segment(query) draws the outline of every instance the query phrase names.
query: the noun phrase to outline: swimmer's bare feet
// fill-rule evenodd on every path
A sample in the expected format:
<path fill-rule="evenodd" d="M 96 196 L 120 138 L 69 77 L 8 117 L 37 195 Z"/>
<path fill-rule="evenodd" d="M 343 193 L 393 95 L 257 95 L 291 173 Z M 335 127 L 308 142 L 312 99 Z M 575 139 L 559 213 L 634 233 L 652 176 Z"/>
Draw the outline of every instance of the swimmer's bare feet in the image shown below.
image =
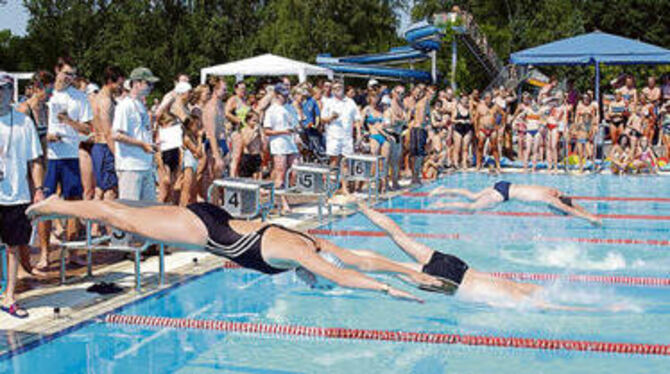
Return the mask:
<path fill-rule="evenodd" d="M 50 212 L 49 208 L 54 202 L 61 201 L 60 197 L 54 194 L 47 198 L 37 203 L 33 204 L 26 209 L 26 215 L 30 220 L 39 216 L 49 214 Z"/>

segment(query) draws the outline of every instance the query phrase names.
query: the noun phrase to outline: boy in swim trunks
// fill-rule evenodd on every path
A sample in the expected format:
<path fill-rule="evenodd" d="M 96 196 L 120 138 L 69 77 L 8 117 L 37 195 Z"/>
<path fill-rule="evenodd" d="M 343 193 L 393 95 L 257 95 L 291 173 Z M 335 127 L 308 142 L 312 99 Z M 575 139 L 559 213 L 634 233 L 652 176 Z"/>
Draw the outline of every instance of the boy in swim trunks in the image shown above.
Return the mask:
<path fill-rule="evenodd" d="M 499 181 L 492 187 L 487 188 L 478 192 L 473 192 L 463 189 L 451 189 L 444 187 L 438 187 L 430 193 L 430 196 L 441 195 L 455 195 L 465 197 L 473 202 L 441 202 L 434 205 L 435 208 L 447 208 L 476 211 L 480 210 L 489 209 L 509 200 L 514 199 L 526 202 L 540 202 L 548 204 L 549 208 L 565 215 L 570 215 L 587 220 L 592 224 L 596 226 L 601 226 L 602 222 L 599 217 L 587 211 L 582 207 L 574 203 L 572 199 L 562 192 L 556 189 L 548 187 L 536 185 L 527 185 L 515 184 L 505 181 Z"/>

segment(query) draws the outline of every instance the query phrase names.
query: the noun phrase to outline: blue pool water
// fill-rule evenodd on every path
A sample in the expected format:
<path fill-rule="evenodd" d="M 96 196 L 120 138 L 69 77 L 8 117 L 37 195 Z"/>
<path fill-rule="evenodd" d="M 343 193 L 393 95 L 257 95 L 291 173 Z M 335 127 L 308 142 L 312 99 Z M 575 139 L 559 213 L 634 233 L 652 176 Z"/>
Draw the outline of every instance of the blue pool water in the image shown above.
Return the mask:
<path fill-rule="evenodd" d="M 670 344 L 670 294 L 667 288 L 637 287 L 604 284 L 555 282 L 548 284 L 547 297 L 557 302 L 605 308 L 614 304 L 625 309 L 620 312 L 585 312 L 545 311 L 523 308 L 500 309 L 415 290 L 391 278 L 386 280 L 425 299 L 425 305 L 399 301 L 374 293 L 347 290 L 311 291 L 289 273 L 270 278 L 245 270 L 218 270 L 120 310 L 119 314 L 352 328 L 626 342 Z M 92 322 L 34 348 L 0 359 L 0 373 L 332 373 L 440 373 L 444 372 L 551 373 L 579 372 L 600 373 L 667 373 L 670 357 L 479 347 L 251 335 L 217 332 L 131 327 Z M 436 234 L 459 233 L 459 240 L 419 239 L 424 243 L 461 257 L 478 270 L 563 274 L 586 274 L 670 277 L 669 246 L 642 244 L 596 244 L 545 240 L 549 238 L 573 238 L 667 240 L 670 220 L 606 219 L 603 228 L 595 228 L 580 219 L 552 217 L 515 217 L 491 215 L 402 214 L 390 214 L 407 232 Z M 621 178 L 614 176 L 573 177 L 538 175 L 505 175 L 511 182 L 550 185 L 578 196 L 670 197 L 667 180 L 661 177 Z M 612 201 L 578 201 L 588 209 L 599 214 L 670 216 L 670 202 Z M 328 236 L 331 241 L 348 248 L 373 249 L 396 260 L 408 260 L 388 238 Z M 497 180 L 489 175 L 455 174 L 436 184 L 477 190 L 491 185 Z M 396 209 L 429 209 L 438 198 L 398 197 L 377 207 Z M 335 230 L 378 230 L 358 213 L 323 228 Z M 546 212 L 546 207 L 510 202 L 493 210 L 514 212 Z M 434 184 L 416 191 L 430 191 Z"/>

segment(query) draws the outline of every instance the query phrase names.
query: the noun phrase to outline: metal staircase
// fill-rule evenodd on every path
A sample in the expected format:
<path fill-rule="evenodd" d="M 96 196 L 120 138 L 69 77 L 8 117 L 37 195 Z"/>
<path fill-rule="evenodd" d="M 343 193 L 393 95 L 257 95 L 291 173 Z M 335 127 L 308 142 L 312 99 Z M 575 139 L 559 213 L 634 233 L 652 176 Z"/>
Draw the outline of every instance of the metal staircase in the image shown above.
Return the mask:
<path fill-rule="evenodd" d="M 530 70 L 527 66 L 505 65 L 490 45 L 485 35 L 475 21 L 471 13 L 464 11 L 460 11 L 457 16 L 460 20 L 460 27 L 455 28 L 458 37 L 481 65 L 491 80 L 484 92 L 490 91 L 499 86 L 504 86 L 509 90 L 513 90 L 522 82 L 529 77 Z"/>

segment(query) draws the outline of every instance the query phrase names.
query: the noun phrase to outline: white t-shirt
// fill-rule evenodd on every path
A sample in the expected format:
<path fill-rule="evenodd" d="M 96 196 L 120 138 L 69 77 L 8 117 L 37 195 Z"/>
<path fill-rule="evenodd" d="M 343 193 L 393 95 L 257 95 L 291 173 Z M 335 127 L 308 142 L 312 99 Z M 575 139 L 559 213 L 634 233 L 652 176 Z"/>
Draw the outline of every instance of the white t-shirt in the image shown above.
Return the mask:
<path fill-rule="evenodd" d="M 113 132 L 120 132 L 132 138 L 136 139 L 149 143 L 153 143 L 151 127 L 148 113 L 143 103 L 128 96 L 121 100 L 116 107 L 113 122 Z M 151 170 L 153 165 L 153 155 L 144 151 L 141 147 L 116 141 L 115 146 L 115 167 L 117 171 L 144 171 Z"/>
<path fill-rule="evenodd" d="M 341 139 L 353 137 L 353 124 L 356 122 L 361 120 L 361 116 L 356 104 L 351 98 L 345 97 L 341 100 L 334 97 L 325 101 L 323 104 L 322 118 L 330 118 L 334 113 L 338 113 L 338 117 L 334 120 L 326 125 L 326 136 L 329 138 L 336 138 Z"/>
<path fill-rule="evenodd" d="M 7 115 L 0 117 L 0 170 L 5 176 L 0 182 L 0 206 L 27 204 L 31 202 L 28 180 L 28 162 L 42 156 L 42 150 L 37 132 L 33 121 L 27 116 L 13 109 Z"/>
<path fill-rule="evenodd" d="M 69 87 L 62 91 L 58 91 L 54 90 L 53 94 L 47 104 L 49 111 L 47 133 L 60 135 L 62 140 L 58 142 L 48 142 L 47 156 L 49 160 L 66 159 L 78 159 L 78 151 L 80 140 L 87 137 L 78 132 L 72 127 L 59 121 L 58 118 L 59 113 L 66 112 L 71 119 L 78 122 L 90 122 L 93 118 L 93 112 L 87 97 L 83 92 L 79 91 L 72 87 Z"/>
<path fill-rule="evenodd" d="M 272 105 L 266 110 L 263 125 L 264 128 L 270 129 L 278 131 L 294 128 L 295 123 L 286 108 L 276 103 L 272 103 Z M 298 150 L 292 134 L 286 134 L 282 135 L 276 135 L 270 136 L 270 153 L 273 155 L 280 155 L 293 154 L 298 152 Z"/>

